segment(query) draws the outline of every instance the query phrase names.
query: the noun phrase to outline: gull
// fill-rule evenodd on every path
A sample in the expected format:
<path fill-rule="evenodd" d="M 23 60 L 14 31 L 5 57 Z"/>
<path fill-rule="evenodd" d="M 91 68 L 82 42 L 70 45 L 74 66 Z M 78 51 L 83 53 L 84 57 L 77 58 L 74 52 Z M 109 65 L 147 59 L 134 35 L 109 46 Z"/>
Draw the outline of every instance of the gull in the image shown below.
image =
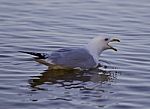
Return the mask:
<path fill-rule="evenodd" d="M 21 51 L 19 52 L 25 53 L 36 56 L 35 58 L 37 62 L 38 62 L 45 65 L 50 66 L 58 66 L 62 68 L 73 68 L 88 69 L 97 67 L 99 64 L 99 58 L 101 53 L 105 50 L 111 49 L 115 51 L 117 51 L 117 49 L 111 46 L 110 43 L 111 42 L 120 42 L 120 40 L 115 38 L 103 37 L 96 37 L 92 39 L 91 40 L 88 44 L 87 44 L 83 46 L 79 47 L 70 47 L 62 48 L 58 50 L 56 50 L 50 53 L 43 53 L 31 52 Z"/>

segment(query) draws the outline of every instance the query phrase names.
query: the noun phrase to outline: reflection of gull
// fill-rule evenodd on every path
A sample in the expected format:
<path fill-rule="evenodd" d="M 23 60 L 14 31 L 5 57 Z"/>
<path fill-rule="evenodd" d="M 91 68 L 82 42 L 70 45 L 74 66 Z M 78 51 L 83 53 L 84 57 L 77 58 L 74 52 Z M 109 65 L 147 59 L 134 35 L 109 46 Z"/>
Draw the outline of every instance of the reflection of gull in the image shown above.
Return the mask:
<path fill-rule="evenodd" d="M 66 88 L 84 88 L 86 87 L 82 83 L 90 82 L 91 81 L 97 84 L 98 83 L 107 84 L 105 83 L 110 82 L 115 79 L 117 75 L 116 76 L 117 72 L 115 71 L 107 71 L 95 69 L 96 70 L 91 70 L 81 71 L 77 69 L 49 69 L 43 72 L 42 72 L 40 76 L 33 76 L 32 79 L 29 80 L 29 83 L 32 88 L 39 89 L 43 89 L 39 87 L 47 82 L 49 85 L 53 85 L 58 84 L 63 87 Z M 75 81 L 77 82 L 74 82 Z"/>
<path fill-rule="evenodd" d="M 120 41 L 117 39 L 113 39 L 101 37 L 97 37 L 93 39 L 92 39 L 86 46 L 77 48 L 65 48 L 55 51 L 52 53 L 51 54 L 43 53 L 26 52 L 22 51 L 21 52 L 29 54 L 36 56 L 37 56 L 36 61 L 37 61 L 48 66 L 53 65 L 55 65 L 63 67 L 75 68 L 78 67 L 83 69 L 87 69 L 95 67 L 98 65 L 98 62 L 100 54 L 105 50 L 110 49 L 112 49 L 116 51 L 118 50 L 109 45 L 109 42 L 117 41 L 118 42 Z"/>

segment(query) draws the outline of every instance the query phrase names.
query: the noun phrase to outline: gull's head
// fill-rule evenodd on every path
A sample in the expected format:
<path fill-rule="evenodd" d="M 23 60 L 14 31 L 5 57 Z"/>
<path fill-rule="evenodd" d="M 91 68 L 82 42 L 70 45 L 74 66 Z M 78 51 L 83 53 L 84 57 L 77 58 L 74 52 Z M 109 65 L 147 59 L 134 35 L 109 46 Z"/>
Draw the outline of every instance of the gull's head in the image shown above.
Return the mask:
<path fill-rule="evenodd" d="M 110 43 L 113 42 L 120 42 L 120 40 L 115 38 L 103 37 L 97 37 L 93 39 L 94 44 L 95 42 L 95 46 L 97 46 L 100 50 L 105 51 L 103 50 L 111 49 L 115 51 L 117 51 L 117 49 L 111 46 Z"/>
<path fill-rule="evenodd" d="M 109 49 L 111 49 L 115 51 L 117 51 L 117 49 L 111 46 L 110 43 L 113 42 L 120 42 L 120 40 L 115 38 L 103 37 L 95 37 L 95 38 L 91 40 L 91 41 L 88 45 L 89 48 L 87 49 L 91 50 L 91 52 L 95 53 L 93 54 L 97 53 L 95 54 L 100 55 L 102 51 Z"/>

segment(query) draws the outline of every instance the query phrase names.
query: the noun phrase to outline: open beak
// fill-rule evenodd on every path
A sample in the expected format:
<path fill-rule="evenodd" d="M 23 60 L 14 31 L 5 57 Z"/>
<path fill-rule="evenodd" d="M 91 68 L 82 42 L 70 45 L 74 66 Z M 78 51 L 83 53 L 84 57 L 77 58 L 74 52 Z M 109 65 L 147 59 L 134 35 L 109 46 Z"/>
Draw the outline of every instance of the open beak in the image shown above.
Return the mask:
<path fill-rule="evenodd" d="M 109 44 L 111 42 L 120 42 L 120 40 L 115 38 L 113 39 L 112 39 L 108 42 L 109 49 L 111 49 L 115 51 L 116 51 L 118 50 L 110 45 Z"/>

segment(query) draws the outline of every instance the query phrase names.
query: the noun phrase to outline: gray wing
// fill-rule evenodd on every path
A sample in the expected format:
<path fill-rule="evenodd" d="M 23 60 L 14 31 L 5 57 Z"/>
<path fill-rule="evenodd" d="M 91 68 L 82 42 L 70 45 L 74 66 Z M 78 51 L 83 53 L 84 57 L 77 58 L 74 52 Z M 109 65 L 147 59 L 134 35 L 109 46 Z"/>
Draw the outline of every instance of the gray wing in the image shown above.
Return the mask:
<path fill-rule="evenodd" d="M 66 49 L 61 49 L 56 51 L 49 55 L 51 56 L 48 57 L 48 61 L 49 59 L 52 63 L 65 66 L 70 67 L 76 68 L 74 67 L 89 68 L 94 67 L 96 64 L 93 58 L 86 49 L 82 48 L 64 48 Z"/>

